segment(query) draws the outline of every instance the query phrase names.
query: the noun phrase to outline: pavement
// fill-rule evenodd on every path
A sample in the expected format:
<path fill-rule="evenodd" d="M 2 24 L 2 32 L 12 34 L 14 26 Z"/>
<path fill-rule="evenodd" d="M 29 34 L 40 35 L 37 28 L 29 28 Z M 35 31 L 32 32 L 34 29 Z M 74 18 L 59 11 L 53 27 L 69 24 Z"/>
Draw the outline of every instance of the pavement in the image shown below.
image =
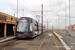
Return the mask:
<path fill-rule="evenodd" d="M 10 36 L 12 37 L 5 37 L 7 38 L 1 37 L 0 39 L 0 43 L 11 39 L 15 38 L 15 36 Z"/>
<path fill-rule="evenodd" d="M 57 32 L 57 33 L 64 38 L 61 39 L 63 39 L 65 43 L 69 46 L 70 49 L 71 47 L 71 50 L 75 50 L 75 37 L 73 37 L 68 35 L 62 34 L 64 33 Z"/>

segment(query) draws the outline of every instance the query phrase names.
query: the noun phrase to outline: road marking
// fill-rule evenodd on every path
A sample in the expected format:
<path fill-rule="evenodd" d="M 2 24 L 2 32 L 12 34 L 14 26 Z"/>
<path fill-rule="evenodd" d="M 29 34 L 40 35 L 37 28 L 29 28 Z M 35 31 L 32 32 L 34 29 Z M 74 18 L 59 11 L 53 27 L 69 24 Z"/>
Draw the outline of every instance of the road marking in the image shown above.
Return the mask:
<path fill-rule="evenodd" d="M 54 37 L 53 35 L 53 37 L 54 41 L 56 46 L 59 46 L 57 44 L 57 43 Z M 57 50 L 59 50 L 59 48 L 57 47 Z"/>
<path fill-rule="evenodd" d="M 71 44 L 75 44 L 75 43 L 71 43 Z"/>
<path fill-rule="evenodd" d="M 9 37 L 0 41 L 0 43 L 14 38 L 16 37 L 14 35 L 13 37 Z"/>
<path fill-rule="evenodd" d="M 55 32 L 54 32 L 58 37 L 63 38 L 63 37 L 58 34 Z"/>
<path fill-rule="evenodd" d="M 62 39 L 63 38 L 59 38 L 62 36 L 58 36 L 56 32 L 53 33 L 58 37 L 58 38 L 61 42 L 65 48 L 67 50 L 71 50 L 67 45 Z"/>

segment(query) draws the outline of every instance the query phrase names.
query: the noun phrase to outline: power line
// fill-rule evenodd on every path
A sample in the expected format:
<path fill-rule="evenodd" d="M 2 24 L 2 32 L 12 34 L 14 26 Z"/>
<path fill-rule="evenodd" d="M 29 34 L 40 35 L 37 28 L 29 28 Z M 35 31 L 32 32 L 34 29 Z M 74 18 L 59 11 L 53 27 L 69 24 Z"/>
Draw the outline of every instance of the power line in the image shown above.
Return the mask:
<path fill-rule="evenodd" d="M 24 2 L 24 4 L 26 4 L 29 10 L 32 12 L 32 10 L 30 6 L 25 2 L 25 0 L 23 0 Z"/>
<path fill-rule="evenodd" d="M 54 10 L 44 10 L 43 12 L 54 12 Z M 31 11 L 34 12 L 40 12 L 42 11 Z"/>
<path fill-rule="evenodd" d="M 30 10 L 31 11 L 32 10 L 28 4 L 23 0 L 24 2 Z"/>

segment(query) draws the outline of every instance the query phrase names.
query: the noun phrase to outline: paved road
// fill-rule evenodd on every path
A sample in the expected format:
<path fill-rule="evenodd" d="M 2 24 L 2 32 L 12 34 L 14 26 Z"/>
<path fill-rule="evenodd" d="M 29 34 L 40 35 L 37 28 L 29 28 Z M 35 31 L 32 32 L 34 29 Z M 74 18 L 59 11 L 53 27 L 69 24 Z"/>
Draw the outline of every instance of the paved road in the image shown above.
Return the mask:
<path fill-rule="evenodd" d="M 64 33 L 56 32 L 63 37 L 64 38 L 62 38 L 67 45 L 73 50 L 75 50 L 75 37 L 73 37 L 68 35 L 62 34 Z"/>

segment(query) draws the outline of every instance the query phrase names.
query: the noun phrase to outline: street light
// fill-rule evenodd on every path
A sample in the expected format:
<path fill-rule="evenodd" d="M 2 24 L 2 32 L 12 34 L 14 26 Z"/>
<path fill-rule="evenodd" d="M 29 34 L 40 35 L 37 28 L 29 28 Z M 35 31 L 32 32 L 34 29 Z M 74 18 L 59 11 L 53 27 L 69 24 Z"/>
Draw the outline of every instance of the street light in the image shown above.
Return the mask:
<path fill-rule="evenodd" d="M 69 21 L 70 29 L 68 30 L 71 30 L 71 26 L 70 15 L 70 0 L 69 1 Z"/>
<path fill-rule="evenodd" d="M 57 15 L 56 17 L 56 30 L 57 28 Z"/>
<path fill-rule="evenodd" d="M 48 30 L 48 18 L 47 20 L 47 32 Z"/>
<path fill-rule="evenodd" d="M 59 28 L 59 15 L 57 13 L 58 19 L 58 30 Z"/>
<path fill-rule="evenodd" d="M 42 16 L 41 17 L 42 29 L 41 27 L 42 33 L 43 35 L 43 3 L 41 6 L 42 9 L 40 10 L 42 10 L 41 13 Z"/>
<path fill-rule="evenodd" d="M 18 17 L 18 0 L 17 1 L 17 19 Z"/>
<path fill-rule="evenodd" d="M 65 1 L 65 33 L 66 31 L 66 0 Z"/>

